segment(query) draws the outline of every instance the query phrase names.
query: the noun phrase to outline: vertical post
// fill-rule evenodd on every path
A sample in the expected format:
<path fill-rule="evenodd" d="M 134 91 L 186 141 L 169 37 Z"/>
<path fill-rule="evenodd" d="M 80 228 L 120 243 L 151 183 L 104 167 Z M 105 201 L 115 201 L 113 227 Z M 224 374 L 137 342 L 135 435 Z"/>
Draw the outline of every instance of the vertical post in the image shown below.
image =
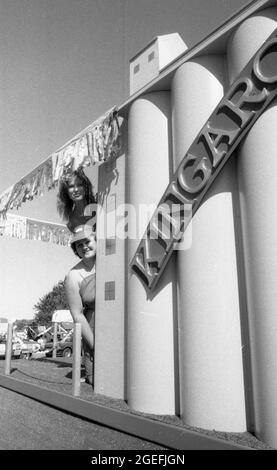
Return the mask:
<path fill-rule="evenodd" d="M 126 264 L 125 259 L 126 241 L 124 237 L 125 233 L 118 233 L 118 222 L 124 216 L 125 194 L 125 164 L 127 149 L 127 121 L 120 125 L 121 139 L 122 143 L 120 152 L 116 159 L 99 166 L 98 181 L 98 193 L 104 195 L 98 200 L 97 223 L 96 294 L 95 315 L 95 348 L 94 371 L 94 387 L 95 393 L 103 394 L 113 398 L 126 399 L 126 350 L 125 346 L 126 334 L 125 301 Z M 90 167 L 86 170 L 87 174 Z"/>
<path fill-rule="evenodd" d="M 243 373 L 241 346 L 240 312 L 236 252 L 235 227 L 234 214 L 236 210 L 235 199 L 237 192 L 234 165 L 231 161 L 225 168 L 205 197 L 192 221 L 192 237 L 188 231 L 183 238 L 185 249 L 178 250 L 176 258 L 176 270 L 178 290 L 178 314 L 180 381 L 180 410 L 183 421 L 188 425 L 229 432 L 242 432 L 246 430 Z M 174 163 L 176 168 L 223 95 L 224 71 L 224 59 L 219 55 L 207 55 L 184 63 L 176 72 L 172 82 L 172 103 Z"/>
<path fill-rule="evenodd" d="M 74 325 L 73 344 L 73 353 L 72 376 L 72 392 L 73 396 L 79 396 L 80 394 L 80 385 L 81 363 L 81 324 L 79 323 L 75 323 Z"/>
<path fill-rule="evenodd" d="M 6 343 L 5 362 L 5 375 L 10 375 L 11 367 L 12 347 L 13 326 L 13 325 L 12 321 L 8 323 L 7 338 Z"/>
<path fill-rule="evenodd" d="M 54 326 L 53 339 L 53 350 L 52 357 L 55 358 L 56 358 L 57 344 L 57 322 L 54 322 Z"/>
<path fill-rule="evenodd" d="M 158 290 L 153 297 L 149 298 L 139 279 L 134 274 L 129 276 L 128 285 L 127 358 L 128 362 L 127 373 L 127 397 L 129 406 L 134 409 L 145 412 L 160 414 L 175 414 L 177 389 L 175 336 L 176 328 L 175 292 L 174 279 L 174 265 L 171 260 L 165 272 Z M 146 227 L 149 219 L 153 213 L 170 179 L 171 159 L 171 110 L 170 93 L 166 91 L 148 93 L 134 102 L 130 109 L 128 120 L 128 143 L 129 147 L 128 168 L 128 202 L 133 208 L 129 215 L 128 224 L 128 263 L 133 256 Z"/>

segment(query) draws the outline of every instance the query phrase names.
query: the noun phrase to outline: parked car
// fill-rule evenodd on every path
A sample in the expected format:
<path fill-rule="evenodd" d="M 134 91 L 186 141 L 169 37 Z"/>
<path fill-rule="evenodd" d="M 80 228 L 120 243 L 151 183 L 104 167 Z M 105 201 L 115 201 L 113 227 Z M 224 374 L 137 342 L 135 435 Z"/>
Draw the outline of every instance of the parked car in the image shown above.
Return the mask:
<path fill-rule="evenodd" d="M 16 342 L 13 342 L 12 347 L 12 357 L 15 358 L 20 358 L 21 356 L 22 351 L 20 343 Z M 0 358 L 4 358 L 6 353 L 6 342 L 5 340 L 1 340 L 0 343 Z"/>
<path fill-rule="evenodd" d="M 73 352 L 73 341 L 71 340 L 67 340 L 63 342 L 58 340 L 57 345 L 56 354 L 57 356 L 66 357 L 71 357 Z M 53 339 L 45 344 L 45 348 L 46 356 L 48 357 L 52 357 L 53 353 Z"/>
<path fill-rule="evenodd" d="M 21 353 L 21 357 L 28 358 L 34 353 L 39 351 L 40 350 L 40 346 L 36 341 L 25 339 L 20 339 Z"/>

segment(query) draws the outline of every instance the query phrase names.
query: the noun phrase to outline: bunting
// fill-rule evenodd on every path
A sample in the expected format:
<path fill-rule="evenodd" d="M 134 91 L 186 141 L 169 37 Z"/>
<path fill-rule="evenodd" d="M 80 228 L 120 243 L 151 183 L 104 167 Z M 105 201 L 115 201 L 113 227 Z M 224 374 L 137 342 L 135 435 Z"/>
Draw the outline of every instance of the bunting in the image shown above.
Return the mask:
<path fill-rule="evenodd" d="M 118 156 L 121 144 L 119 123 L 117 109 L 114 107 L 92 124 L 91 124 L 72 139 L 52 154 L 37 167 L 0 195 L 0 219 L 5 219 L 7 210 L 16 208 L 17 209 L 25 202 L 43 194 L 57 185 L 58 181 L 66 174 L 81 168 L 96 164 L 100 164 L 112 158 Z"/>
<path fill-rule="evenodd" d="M 70 246 L 70 242 L 72 235 L 65 225 L 43 221 L 43 220 L 29 218 L 8 213 L 0 225 L 0 236 L 3 236 L 11 238 L 35 240 L 66 246 Z"/>

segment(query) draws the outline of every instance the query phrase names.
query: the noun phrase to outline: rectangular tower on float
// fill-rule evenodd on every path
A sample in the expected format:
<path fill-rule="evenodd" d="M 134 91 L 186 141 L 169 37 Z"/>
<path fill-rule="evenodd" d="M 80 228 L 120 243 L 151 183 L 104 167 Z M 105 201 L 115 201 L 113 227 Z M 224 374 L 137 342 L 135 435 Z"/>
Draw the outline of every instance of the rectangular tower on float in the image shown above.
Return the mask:
<path fill-rule="evenodd" d="M 116 226 L 118 222 L 118 208 L 125 203 L 125 158 L 127 142 L 123 125 L 121 131 L 122 146 L 119 156 L 106 162 L 99 166 L 98 181 L 97 237 L 96 284 L 95 345 L 95 381 L 94 388 L 95 392 L 115 398 L 124 399 L 125 395 L 125 276 L 126 269 L 125 262 L 125 239 L 116 233 Z"/>
<path fill-rule="evenodd" d="M 159 73 L 175 59 L 186 51 L 187 47 L 186 45 L 178 33 L 173 33 L 166 35 L 158 36 L 154 39 L 130 60 L 130 95 L 134 94 L 135 92 L 139 90 L 159 75 Z"/>

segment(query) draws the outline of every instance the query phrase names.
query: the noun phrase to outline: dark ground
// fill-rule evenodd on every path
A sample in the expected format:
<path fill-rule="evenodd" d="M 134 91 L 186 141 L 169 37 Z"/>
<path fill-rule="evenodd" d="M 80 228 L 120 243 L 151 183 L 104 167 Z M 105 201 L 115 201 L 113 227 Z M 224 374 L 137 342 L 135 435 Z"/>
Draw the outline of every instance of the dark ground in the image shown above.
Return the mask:
<path fill-rule="evenodd" d="M 0 421 L 2 430 L 0 434 L 0 450 L 147 450 L 161 450 L 166 448 L 119 432 L 78 418 L 62 412 L 6 389 L 0 387 Z"/>
<path fill-rule="evenodd" d="M 119 450 L 136 449 L 152 450 L 166 448 L 84 420 L 57 410 L 11 391 L 0 388 L 0 417 L 1 429 L 6 429 L 5 433 L 1 433 L 0 442 L 0 449 L 35 449 L 39 450 L 46 449 L 102 449 L 115 449 Z M 67 394 L 72 395 L 72 372 L 71 359 L 55 360 L 43 358 L 30 360 L 20 359 L 12 361 L 11 377 Z M 229 433 L 205 430 L 186 426 L 177 416 L 164 416 L 144 414 L 131 410 L 124 401 L 93 393 L 91 386 L 85 383 L 81 383 L 81 389 L 80 398 L 102 405 L 141 416 L 145 416 L 149 418 L 203 433 L 212 437 L 223 439 L 256 449 L 265 450 L 270 448 L 249 433 Z M 0 360 L 0 373 L 4 374 L 4 360 Z"/>

